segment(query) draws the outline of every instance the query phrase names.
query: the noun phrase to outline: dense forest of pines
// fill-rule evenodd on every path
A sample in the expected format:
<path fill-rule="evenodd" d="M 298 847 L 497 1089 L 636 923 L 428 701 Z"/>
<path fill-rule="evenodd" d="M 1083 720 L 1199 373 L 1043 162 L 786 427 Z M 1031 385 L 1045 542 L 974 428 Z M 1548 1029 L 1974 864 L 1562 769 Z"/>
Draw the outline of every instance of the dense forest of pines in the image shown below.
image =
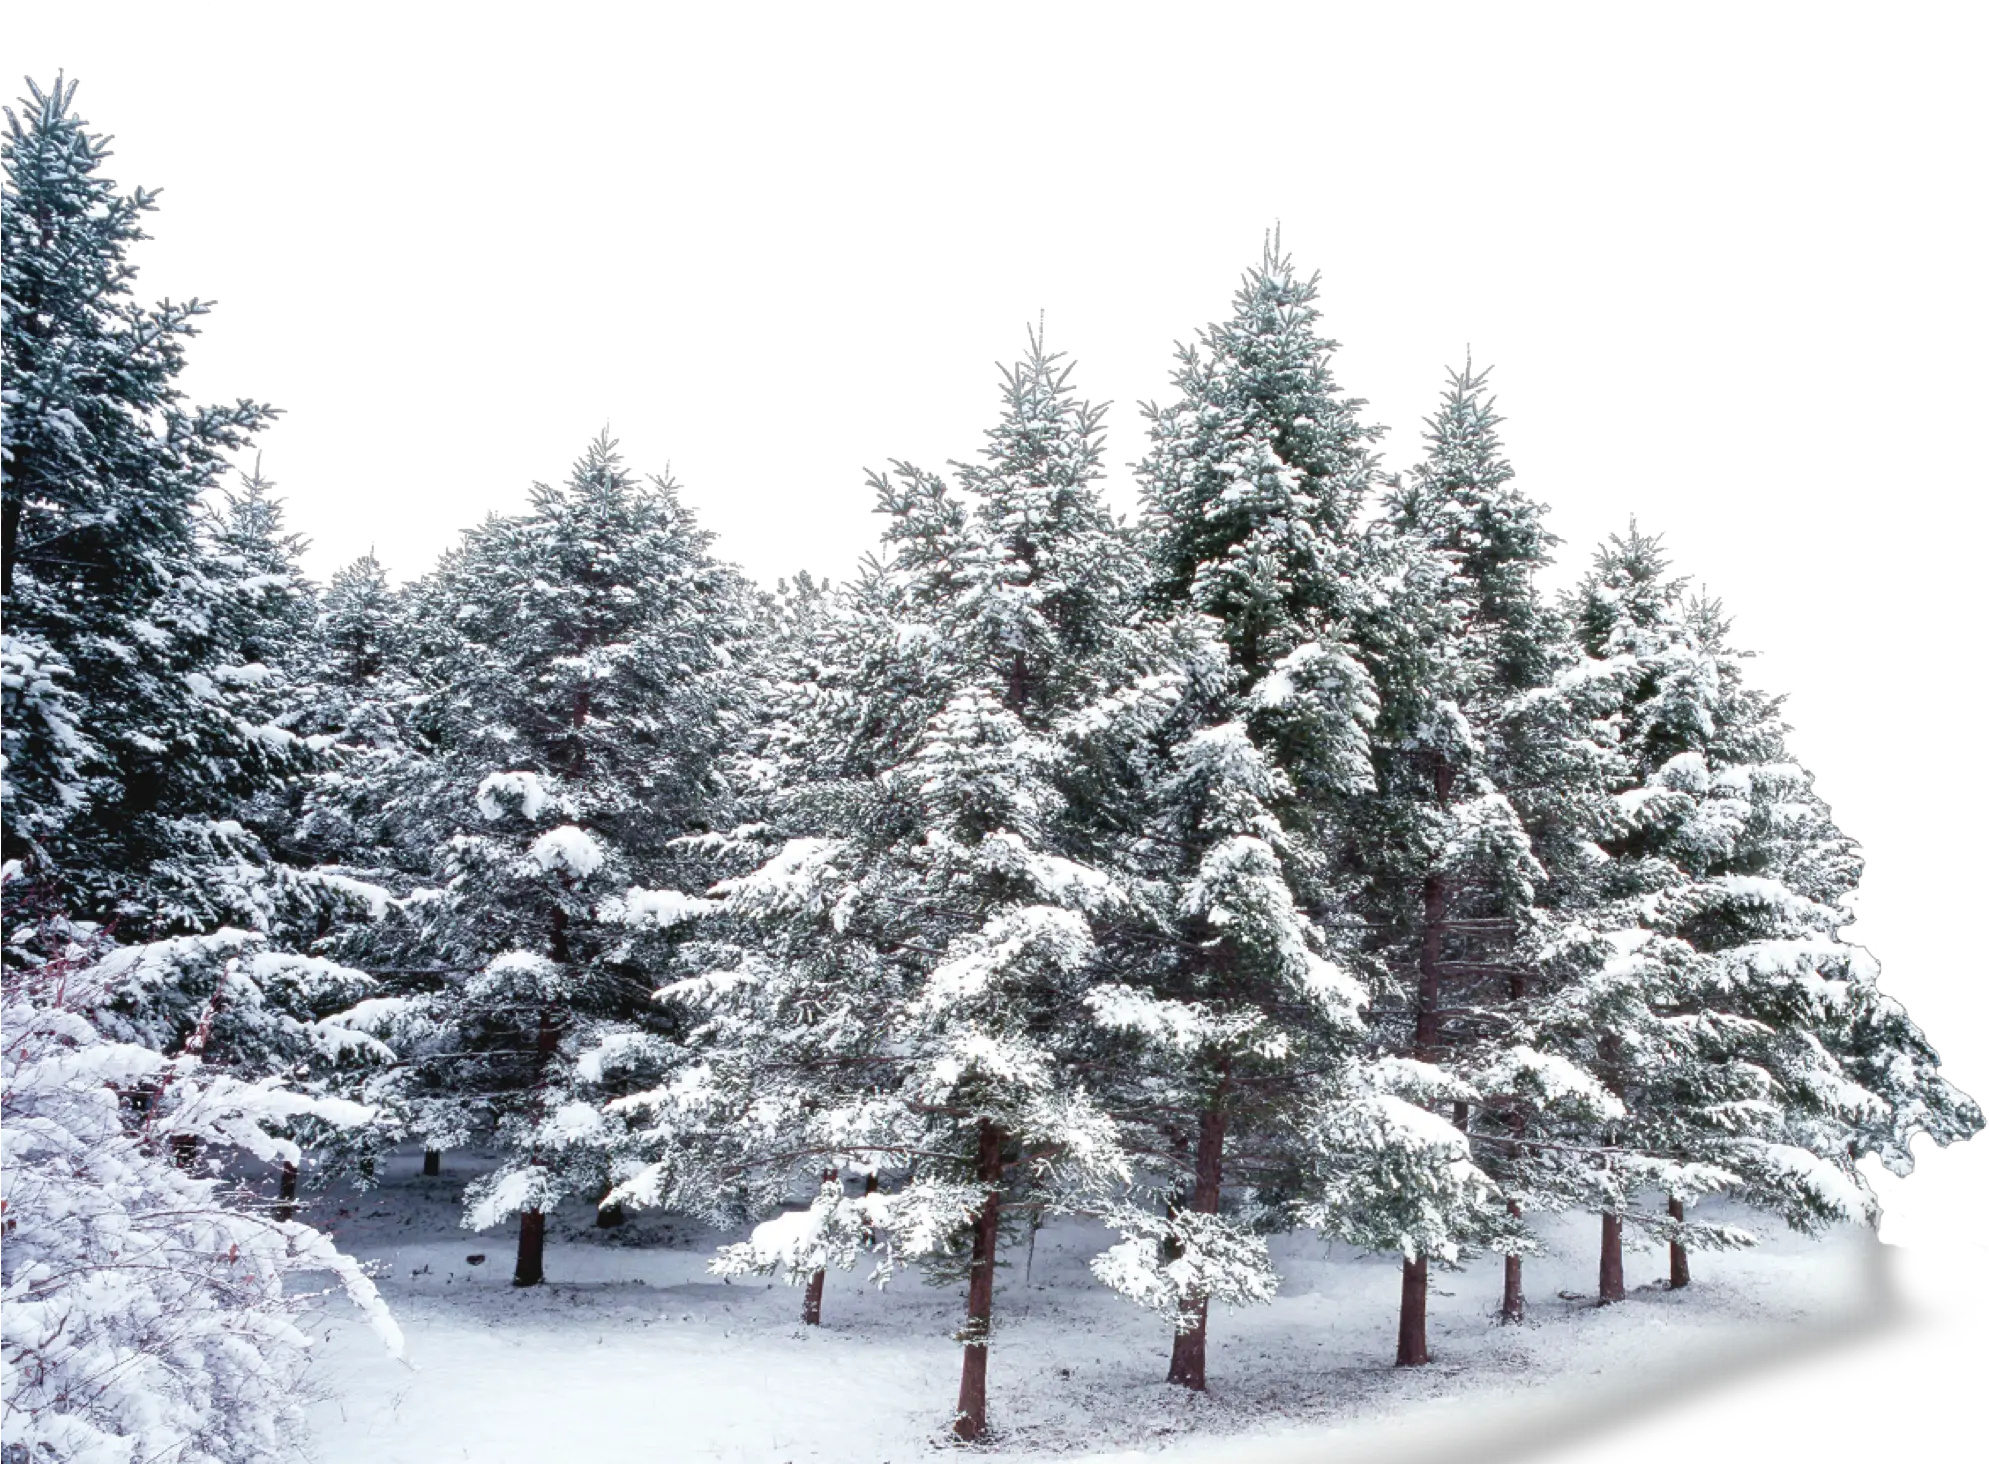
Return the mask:
<path fill-rule="evenodd" d="M 1228 315 L 1180 349 L 1170 398 L 1146 407 L 1138 518 L 1124 523 L 1101 499 L 1104 415 L 1037 331 L 1004 373 L 979 453 L 942 471 L 900 462 L 872 479 L 882 543 L 848 583 L 757 586 L 729 566 L 670 481 L 631 472 L 604 436 L 520 514 L 486 518 L 422 578 L 397 587 L 370 557 L 310 584 L 271 482 L 238 469 L 273 407 L 186 405 L 174 385 L 204 303 L 136 304 L 128 255 L 153 201 L 103 177 L 104 151 L 60 81 L 8 114 L 4 231 L 5 1430 L 10 1459 L 264 1459 L 285 1440 L 304 1354 L 296 1277 L 331 1270 L 394 1346 L 396 1331 L 363 1272 L 294 1215 L 301 1192 L 409 1143 L 499 1156 L 464 1196 L 465 1223 L 514 1235 L 516 1285 L 544 1280 L 546 1213 L 579 1195 L 610 1225 L 646 1206 L 756 1229 L 713 1261 L 722 1274 L 783 1272 L 817 1322 L 828 1268 L 917 1269 L 962 1291 L 957 1436 L 986 1433 L 997 1248 L 1050 1215 L 1089 1217 L 1112 1233 L 1091 1270 L 1174 1338 L 1170 1380 L 1200 1390 L 1223 1364 L 1209 1305 L 1264 1302 L 1280 1285 L 1265 1237 L 1301 1229 L 1401 1258 L 1398 1364 L 1426 1364 L 1430 1272 L 1484 1252 L 1506 1256 L 1501 1316 L 1522 1321 L 1539 1216 L 1592 1213 L 1599 1300 L 1623 1300 L 1625 1247 L 1659 1244 L 1683 1288 L 1695 1253 L 1752 1243 L 1696 1206 L 1719 1193 L 1804 1231 L 1875 1217 L 1860 1160 L 1909 1169 L 1911 1137 L 1963 1140 L 1982 1124 L 1844 927 L 1861 860 L 1788 750 L 1775 696 L 1753 685 L 1719 603 L 1692 592 L 1641 528 L 1607 541 L 1565 597 L 1536 587 L 1556 543 L 1504 457 L 1485 371 L 1462 362 L 1433 406 L 1413 469 L 1384 473 L 1362 404 L 1337 383 L 1311 280 L 1271 241 Z"/>

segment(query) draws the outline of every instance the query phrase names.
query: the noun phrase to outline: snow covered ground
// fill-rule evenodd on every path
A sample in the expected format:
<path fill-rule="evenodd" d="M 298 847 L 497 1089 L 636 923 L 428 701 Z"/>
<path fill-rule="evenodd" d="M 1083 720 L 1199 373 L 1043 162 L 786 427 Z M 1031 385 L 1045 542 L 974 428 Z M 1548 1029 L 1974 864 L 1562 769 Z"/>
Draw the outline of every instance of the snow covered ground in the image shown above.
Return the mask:
<path fill-rule="evenodd" d="M 1775 1233 L 1756 1251 L 1695 1258 L 1694 1286 L 1678 1294 L 1660 1289 L 1661 1254 L 1632 1253 L 1628 1303 L 1594 1308 L 1594 1220 L 1577 1216 L 1555 1238 L 1562 1255 L 1528 1263 L 1531 1322 L 1520 1329 L 1495 1325 L 1499 1259 L 1433 1277 L 1430 1368 L 1403 1372 L 1392 1367 L 1398 1262 L 1292 1236 L 1273 1245 L 1286 1286 L 1273 1304 L 1212 1318 L 1209 1394 L 1194 1397 L 1164 1383 L 1170 1337 L 1161 1323 L 1102 1290 L 1084 1268 L 1108 1237 L 1071 1222 L 1042 1230 L 1031 1263 L 1013 1246 L 998 1285 L 990 1403 L 996 1450 L 1009 1459 L 1167 1457 L 1186 1463 L 1235 1457 L 1422 1460 L 1468 1438 L 1470 1458 L 1521 1457 L 1530 1439 L 1652 1404 L 1695 1382 L 1881 1325 L 1896 1313 L 1883 1247 L 1847 1230 L 1821 1242 Z M 856 1275 L 831 1274 L 820 1329 L 799 1325 L 800 1291 L 779 1283 L 717 1281 L 704 1268 L 720 1236 L 668 1216 L 639 1215 L 618 1231 L 596 1231 L 586 1206 L 565 1210 L 550 1225 L 544 1287 L 510 1288 L 511 1228 L 481 1236 L 456 1228 L 456 1197 L 470 1169 L 451 1156 L 440 1179 L 419 1177 L 419 1153 L 396 1155 L 378 1190 L 321 1198 L 312 1216 L 359 1256 L 383 1263 L 380 1284 L 409 1340 L 406 1364 L 393 1362 L 355 1319 L 327 1310 L 317 1377 L 327 1396 L 312 1409 L 316 1451 L 327 1464 L 499 1463 L 624 1456 L 766 1463 L 907 1461 L 941 1447 L 958 1380 L 959 1287 L 931 1288 L 906 1275 L 881 1294 Z"/>

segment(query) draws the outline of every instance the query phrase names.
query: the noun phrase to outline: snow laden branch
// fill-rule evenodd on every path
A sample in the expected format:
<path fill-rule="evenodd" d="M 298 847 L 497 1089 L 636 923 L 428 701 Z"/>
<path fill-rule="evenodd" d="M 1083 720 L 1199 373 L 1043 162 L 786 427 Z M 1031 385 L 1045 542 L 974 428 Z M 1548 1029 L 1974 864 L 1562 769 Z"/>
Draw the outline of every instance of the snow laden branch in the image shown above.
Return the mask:
<path fill-rule="evenodd" d="M 8 1228 L 0 1296 L 0 1343 L 5 1365 L 5 1435 L 32 1455 L 105 1462 L 168 1456 L 248 1462 L 285 1454 L 297 1434 L 299 1391 L 309 1345 L 304 1319 L 320 1295 L 307 1284 L 312 1276 L 329 1276 L 396 1356 L 402 1345 L 398 1329 L 362 1268 L 308 1225 L 272 1218 L 247 1193 L 176 1163 L 174 1139 L 240 1150 L 264 1159 L 296 1158 L 296 1145 L 272 1131 L 306 1115 L 328 1124 L 364 1123 L 372 1113 L 361 1105 L 291 1092 L 273 1080 L 248 1082 L 102 1034 L 91 1015 L 111 981 L 129 978 L 133 955 L 109 962 L 60 961 L 6 975 L 0 1065 L 0 1193 Z"/>

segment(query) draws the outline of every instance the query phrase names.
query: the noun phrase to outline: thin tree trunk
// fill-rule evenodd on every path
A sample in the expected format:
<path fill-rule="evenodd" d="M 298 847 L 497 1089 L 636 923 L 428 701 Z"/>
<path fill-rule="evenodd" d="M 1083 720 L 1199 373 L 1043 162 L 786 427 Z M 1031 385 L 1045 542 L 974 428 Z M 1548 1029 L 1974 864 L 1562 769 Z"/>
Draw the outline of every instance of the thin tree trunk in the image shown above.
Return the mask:
<path fill-rule="evenodd" d="M 822 1301 L 826 1277 L 826 1267 L 818 1267 L 811 1275 L 805 1289 L 802 1311 L 802 1322 L 806 1325 L 820 1326 Z M 835 1169 L 824 1170 L 822 1177 L 824 1184 L 836 1180 L 839 1171 Z"/>
<path fill-rule="evenodd" d="M 1226 1062 L 1213 1097 L 1201 1117 L 1196 1149 L 1195 1182 L 1190 1204 L 1192 1211 L 1213 1215 L 1219 1210 L 1223 1172 L 1223 1155 L 1227 1116 L 1225 1094 L 1228 1072 Z M 1175 1331 L 1168 1381 L 1195 1391 L 1206 1390 L 1206 1368 L 1208 1303 L 1204 1296 L 1188 1307 L 1189 1329 Z"/>
<path fill-rule="evenodd" d="M 1504 1286 L 1500 1315 L 1501 1324 L 1518 1324 L 1524 1320 L 1526 1303 L 1523 1292 L 1523 1259 L 1517 1255 L 1507 1255 L 1504 1266 Z M 1526 1121 L 1522 1114 L 1516 1111 L 1510 1115 L 1509 1124 L 1515 1137 L 1510 1147 L 1511 1156 L 1516 1165 L 1523 1157 L 1525 1150 L 1519 1139 L 1525 1133 Z M 1523 978 L 1515 974 L 1511 991 L 1516 1001 L 1524 995 Z M 1508 1200 L 1508 1215 L 1517 1220 L 1522 1213 L 1517 1200 Z"/>
<path fill-rule="evenodd" d="M 1619 1215 L 1605 1212 L 1601 1217 L 1601 1252 L 1599 1272 L 1599 1304 L 1608 1304 L 1624 1300 L 1626 1296 L 1622 1247 L 1622 1221 Z"/>
<path fill-rule="evenodd" d="M 521 1211 L 517 1256 L 512 1285 L 526 1287 L 542 1284 L 544 1276 L 545 1214 L 539 1209 Z M 549 1003 L 540 1007 L 535 1049 L 540 1068 L 541 1089 L 552 1055 L 557 1051 L 558 1035 L 557 1017 Z M 567 958 L 565 912 L 555 907 L 552 945 L 554 959 L 563 963 Z M 536 1166 L 544 1161 L 535 1153 L 530 1162 Z"/>
<path fill-rule="evenodd" d="M 1670 1288 L 1674 1290 L 1686 1288 L 1690 1283 L 1688 1253 L 1682 1242 L 1675 1238 L 1670 1242 Z M 1670 1197 L 1668 1208 L 1669 1215 L 1674 1222 L 1682 1223 L 1685 1217 L 1685 1209 L 1682 1197 Z"/>
<path fill-rule="evenodd" d="M 1601 1217 L 1601 1236 L 1598 1302 L 1604 1306 L 1626 1298 L 1622 1250 L 1622 1223 L 1620 1215 L 1605 1211 Z M 1606 1031 L 1599 1040 L 1600 1075 L 1611 1092 L 1621 1100 L 1623 1094 L 1621 1062 L 1622 1042 L 1619 1034 Z M 1612 1131 L 1606 1137 L 1606 1147 L 1615 1148 L 1618 1135 Z M 1605 1156 L 1605 1166 L 1611 1162 Z"/>
<path fill-rule="evenodd" d="M 426 1177 L 438 1177 L 441 1173 L 442 1151 L 428 1147 L 424 1152 L 422 1175 Z"/>
<path fill-rule="evenodd" d="M 1424 879 L 1422 939 L 1419 953 L 1414 1057 L 1421 1062 L 1436 1062 L 1441 1054 L 1442 956 L 1449 901 L 1448 881 L 1441 875 L 1433 873 Z M 1428 1255 L 1404 1256 L 1398 1334 L 1397 1366 L 1420 1366 L 1430 1362 L 1427 1332 Z M 1447 762 L 1437 763 L 1436 786 L 1439 806 L 1446 806 L 1453 775 Z M 1457 1104 L 1452 1119 L 1461 1129 L 1468 1121 L 1468 1107 Z"/>
<path fill-rule="evenodd" d="M 12 596 L 14 572 L 24 503 L 24 489 L 16 487 L 16 491 L 7 498 L 0 510 L 0 596 Z"/>
<path fill-rule="evenodd" d="M 521 1211 L 517 1255 L 512 1284 L 517 1287 L 527 1287 L 541 1284 L 544 1279 L 544 1266 L 545 1215 L 540 1209 Z"/>
<path fill-rule="evenodd" d="M 1525 1319 L 1525 1300 L 1523 1292 L 1523 1261 L 1519 1255 L 1506 1255 L 1504 1263 L 1504 1286 L 1500 1315 L 1501 1324 L 1517 1324 Z M 1521 1214 L 1518 1202 L 1508 1200 L 1508 1214 L 1516 1219 Z"/>
<path fill-rule="evenodd" d="M 1524 1321 L 1526 1303 L 1523 1291 L 1523 1258 L 1516 1254 L 1506 1256 L 1504 1263 L 1504 1283 L 1499 1321 L 1503 1325 L 1515 1325 Z M 1525 1158 L 1525 1149 L 1521 1141 L 1526 1129 L 1526 1117 L 1516 1108 L 1509 1114 L 1508 1123 L 1514 1137 L 1508 1152 L 1514 1166 L 1517 1170 Z M 1526 978 L 1523 968 L 1516 967 L 1509 979 L 1508 999 L 1517 1013 L 1526 997 Z M 1508 1215 L 1517 1221 L 1522 1212 L 1517 1200 L 1508 1200 Z"/>
<path fill-rule="evenodd" d="M 1429 1363 L 1426 1322 L 1428 1279 L 1428 1257 L 1420 1254 L 1412 1258 L 1405 1255 L 1402 1267 L 1402 1283 L 1396 1366 L 1420 1366 Z"/>
<path fill-rule="evenodd" d="M 967 1321 L 960 1335 L 963 1345 L 962 1375 L 953 1432 L 962 1441 L 973 1442 L 986 1434 L 988 1346 L 990 1339 L 1000 1195 L 1002 1131 L 992 1121 L 983 1118 L 979 1123 L 976 1176 L 988 1189 L 974 1226 L 967 1303 Z"/>
<path fill-rule="evenodd" d="M 294 1162 L 286 1161 L 282 1165 L 279 1190 L 279 1202 L 273 1209 L 274 1218 L 280 1221 L 292 1220 L 296 1212 L 296 1200 L 298 1181 L 298 1167 Z"/>

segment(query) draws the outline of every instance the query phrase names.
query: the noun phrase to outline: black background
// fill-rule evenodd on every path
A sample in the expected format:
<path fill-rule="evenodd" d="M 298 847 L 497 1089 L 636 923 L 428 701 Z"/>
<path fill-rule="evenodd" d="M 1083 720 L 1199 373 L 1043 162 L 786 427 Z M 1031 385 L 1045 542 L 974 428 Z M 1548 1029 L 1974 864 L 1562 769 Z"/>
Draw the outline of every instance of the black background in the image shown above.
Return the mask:
<path fill-rule="evenodd" d="M 166 188 L 138 285 L 145 294 L 226 296 L 188 372 L 197 399 L 254 393 L 285 412 L 264 458 L 319 574 L 372 544 L 397 573 L 421 573 L 463 528 L 555 478 L 610 419 L 639 471 L 672 471 L 731 556 L 766 582 L 804 568 L 844 576 L 874 536 L 862 467 L 970 456 L 994 410 L 993 369 L 1046 307 L 1051 342 L 1072 347 L 1083 394 L 1115 403 L 1113 461 L 1145 452 L 1137 402 L 1167 396 L 1171 341 L 1220 316 L 1273 218 L 1302 269 L 1324 269 L 1327 331 L 1343 344 L 1338 373 L 1388 427 L 1391 466 L 1412 460 L 1447 361 L 1491 362 L 1520 482 L 1550 500 L 1572 580 L 1599 536 L 1633 513 L 1727 601 L 1762 685 L 1790 687 L 1801 757 L 1869 858 L 1858 930 L 1966 1087 L 1989 1093 L 1979 1011 L 1979 885 L 1967 847 L 1979 814 L 1979 468 L 1966 451 L 1978 372 L 1957 353 L 1974 298 L 1961 284 L 1963 173 L 1944 173 L 1938 79 L 1863 37 L 1824 53 L 1783 38 L 1708 48 L 1648 35 L 1608 38 L 1609 66 L 1550 66 L 1504 80 L 1464 37 L 1453 70 L 1418 70 L 1399 37 L 1364 61 L 1328 26 L 1257 35 L 1242 17 L 1190 65 L 1023 50 L 972 75 L 770 23 L 723 43 L 576 23 L 570 37 L 519 33 L 494 61 L 484 31 L 446 22 L 309 20 L 261 41 L 232 6 L 180 6 L 99 39 L 38 40 L 0 73 L 81 76 L 81 113 L 120 132 L 118 177 Z M 1974 1315 L 1983 1273 L 1977 1147 L 1933 1156 L 1894 1210 L 1905 1285 L 1957 1318 Z M 1789 1385 L 1835 1403 L 1833 1442 L 1900 1376 L 1919 1373 L 1925 1417 L 1944 1409 L 1980 1345 L 1945 1340 Z"/>

